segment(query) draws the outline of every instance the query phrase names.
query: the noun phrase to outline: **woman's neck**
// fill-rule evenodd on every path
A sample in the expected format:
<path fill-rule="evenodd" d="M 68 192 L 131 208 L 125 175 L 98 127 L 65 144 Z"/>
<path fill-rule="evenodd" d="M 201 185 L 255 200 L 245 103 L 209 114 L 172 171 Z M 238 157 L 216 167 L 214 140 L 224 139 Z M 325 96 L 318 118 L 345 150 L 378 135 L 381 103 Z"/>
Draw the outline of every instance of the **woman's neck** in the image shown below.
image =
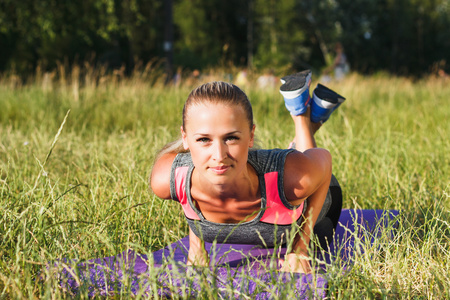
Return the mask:
<path fill-rule="evenodd" d="M 191 186 L 191 197 L 194 204 L 208 221 L 220 223 L 238 223 L 242 221 L 249 221 L 253 219 L 257 216 L 257 212 L 261 209 L 261 193 L 258 175 L 254 169 L 248 163 L 246 172 L 228 184 L 218 185 L 214 185 L 209 181 L 201 178 L 193 172 Z"/>

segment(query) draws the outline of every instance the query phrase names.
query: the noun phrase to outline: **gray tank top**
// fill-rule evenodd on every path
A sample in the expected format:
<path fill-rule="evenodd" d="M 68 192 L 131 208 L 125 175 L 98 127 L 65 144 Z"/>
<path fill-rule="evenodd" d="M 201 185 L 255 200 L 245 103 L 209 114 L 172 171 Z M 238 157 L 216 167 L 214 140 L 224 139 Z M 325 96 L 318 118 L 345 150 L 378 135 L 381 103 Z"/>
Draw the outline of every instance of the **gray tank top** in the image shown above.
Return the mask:
<path fill-rule="evenodd" d="M 267 247 L 272 247 L 286 243 L 293 223 L 301 224 L 303 211 L 307 205 L 294 206 L 289 203 L 284 194 L 284 166 L 286 157 L 293 149 L 274 149 L 270 150 L 249 150 L 248 162 L 255 170 L 258 176 L 261 193 L 261 208 L 254 219 L 249 221 L 243 221 L 237 224 L 233 223 L 219 223 L 208 221 L 196 207 L 191 196 L 191 177 L 194 167 L 190 153 L 181 153 L 177 155 L 172 165 L 170 183 L 171 195 L 172 199 L 179 201 L 183 208 L 188 223 L 191 229 L 200 239 L 211 243 L 215 240 L 220 243 L 246 244 L 259 245 Z M 318 222 L 325 216 L 331 204 L 331 196 L 329 192 L 319 217 Z"/>

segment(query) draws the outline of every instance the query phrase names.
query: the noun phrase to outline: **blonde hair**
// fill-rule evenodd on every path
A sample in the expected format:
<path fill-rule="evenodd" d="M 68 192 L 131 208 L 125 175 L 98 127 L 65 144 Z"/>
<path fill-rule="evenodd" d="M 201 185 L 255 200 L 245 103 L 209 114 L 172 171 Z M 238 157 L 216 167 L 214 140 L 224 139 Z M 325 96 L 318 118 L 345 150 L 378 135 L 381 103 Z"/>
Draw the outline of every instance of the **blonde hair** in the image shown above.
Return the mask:
<path fill-rule="evenodd" d="M 249 100 L 247 96 L 240 88 L 233 84 L 219 81 L 203 84 L 191 91 L 184 105 L 183 112 L 183 129 L 185 129 L 188 109 L 193 105 L 208 103 L 214 104 L 235 105 L 240 106 L 244 109 L 250 130 L 253 126 L 253 111 Z"/>

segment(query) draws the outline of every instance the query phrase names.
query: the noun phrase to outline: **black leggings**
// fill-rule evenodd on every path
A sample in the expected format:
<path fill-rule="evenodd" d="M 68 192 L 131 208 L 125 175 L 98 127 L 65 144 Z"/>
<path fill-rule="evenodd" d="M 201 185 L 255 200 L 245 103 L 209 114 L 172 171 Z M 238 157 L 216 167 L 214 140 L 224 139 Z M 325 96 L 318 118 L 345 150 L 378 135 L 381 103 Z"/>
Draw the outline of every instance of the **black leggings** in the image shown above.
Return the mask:
<path fill-rule="evenodd" d="M 332 185 L 329 189 L 331 196 L 332 200 L 331 205 L 328 211 L 323 219 L 314 226 L 314 232 L 317 236 L 320 244 L 323 249 L 328 249 L 329 242 L 333 241 L 333 235 L 338 223 L 342 208 L 342 191 L 339 185 Z"/>

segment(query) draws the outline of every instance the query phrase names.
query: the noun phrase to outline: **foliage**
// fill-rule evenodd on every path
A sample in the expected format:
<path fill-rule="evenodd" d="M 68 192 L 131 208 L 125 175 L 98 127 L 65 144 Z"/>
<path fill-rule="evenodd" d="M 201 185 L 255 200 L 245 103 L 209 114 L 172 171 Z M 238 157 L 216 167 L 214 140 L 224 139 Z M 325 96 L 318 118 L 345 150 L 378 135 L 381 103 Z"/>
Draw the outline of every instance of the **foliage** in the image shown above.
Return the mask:
<path fill-rule="evenodd" d="M 369 73 L 385 70 L 398 74 L 423 74 L 432 71 L 440 63 L 447 73 L 450 49 L 450 17 L 448 0 L 398 0 L 394 1 L 342 0 L 301 1 L 297 0 L 251 0 L 247 1 L 193 0 L 148 1 L 140 0 L 88 0 L 84 1 L 26 0 L 1 0 L 0 8 L 0 71 L 14 71 L 22 75 L 31 75 L 38 65 L 50 71 L 59 63 L 78 64 L 87 61 L 91 63 L 106 64 L 112 69 L 119 69 L 124 65 L 129 76 L 134 64 L 146 63 L 164 58 L 164 33 L 169 21 L 163 6 L 173 4 L 174 41 L 174 64 L 189 69 L 231 65 L 243 66 L 247 64 L 260 70 L 270 68 L 280 71 L 310 68 L 318 70 L 331 63 L 335 42 L 343 42 L 353 70 Z"/>
<path fill-rule="evenodd" d="M 405 0 L 397 1 L 346 1 L 340 1 L 341 7 L 341 15 L 346 17 L 341 19 L 343 32 L 342 38 L 354 67 L 358 69 L 383 69 L 402 74 L 430 71 L 433 63 L 443 60 L 450 60 L 446 53 L 450 42 L 442 40 L 442 35 L 446 35 L 445 30 L 450 21 L 449 4 L 448 0 L 428 1 Z"/>
<path fill-rule="evenodd" d="M 19 71 L 33 72 L 39 62 L 46 69 L 53 69 L 58 61 L 62 62 L 68 59 L 70 63 L 89 61 L 94 61 L 107 64 L 115 68 L 119 67 L 124 63 L 132 67 L 131 62 L 134 58 L 133 55 L 138 55 L 140 59 L 148 61 L 153 57 L 161 53 L 154 46 L 161 37 L 157 34 L 161 27 L 157 17 L 161 6 L 160 1 L 154 1 L 130 0 L 126 1 L 110 0 L 95 0 L 78 2 L 46 0 L 38 1 L 24 1 L 2 0 L 0 14 L 0 43 L 9 47 L 1 47 L 0 69 L 15 69 Z"/>

